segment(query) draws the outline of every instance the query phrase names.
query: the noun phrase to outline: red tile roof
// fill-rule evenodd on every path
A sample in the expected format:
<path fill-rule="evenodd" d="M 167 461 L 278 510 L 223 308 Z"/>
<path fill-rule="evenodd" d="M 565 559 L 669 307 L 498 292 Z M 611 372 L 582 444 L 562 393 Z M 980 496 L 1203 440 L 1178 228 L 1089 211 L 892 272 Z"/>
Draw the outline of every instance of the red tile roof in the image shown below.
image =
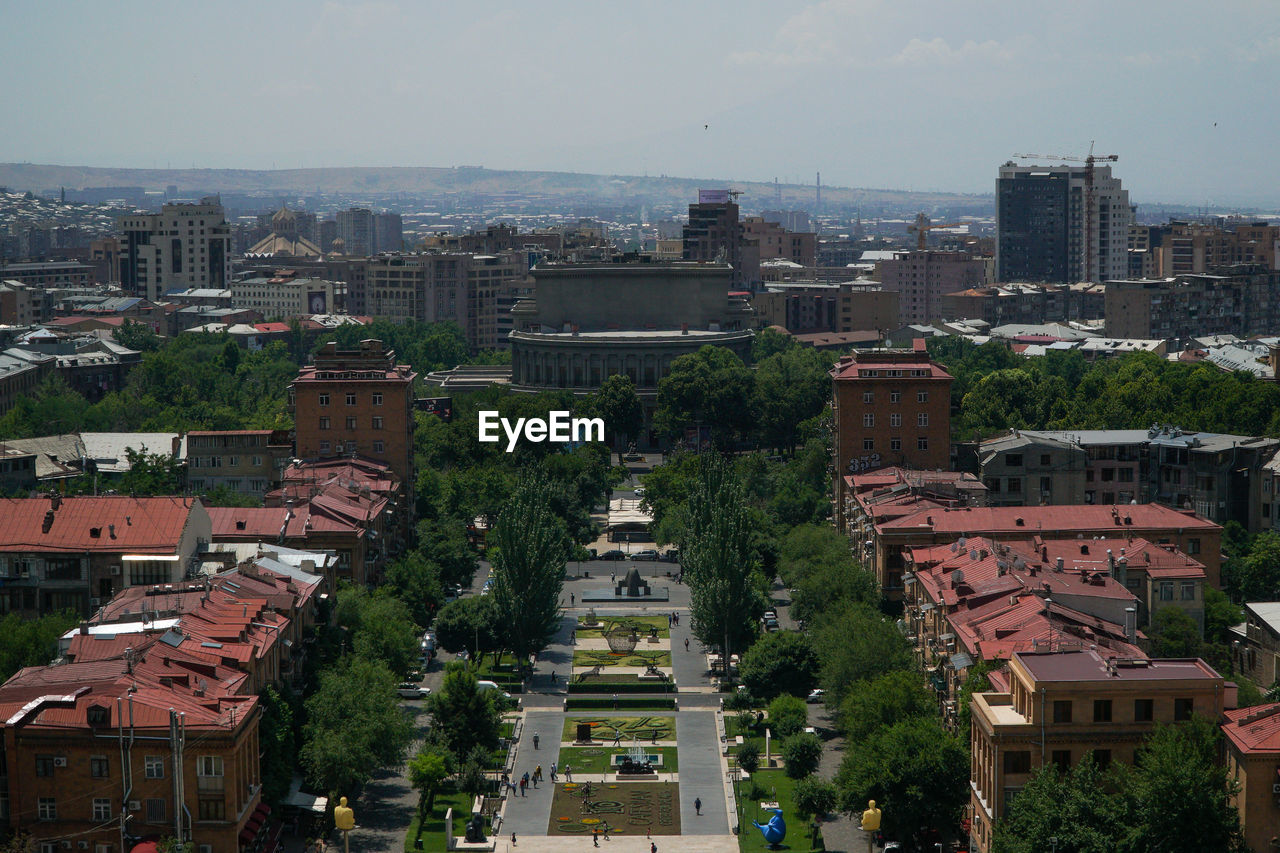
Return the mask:
<path fill-rule="evenodd" d="M 1264 705 L 1225 711 L 1226 721 L 1222 726 L 1223 733 L 1241 753 L 1280 753 L 1280 703 L 1273 703 Z"/>
<path fill-rule="evenodd" d="M 1189 530 L 1220 531 L 1221 527 L 1188 511 L 1181 511 L 1154 504 L 1144 504 L 1119 507 L 1095 505 L 1061 505 L 1010 507 L 963 507 L 948 511 L 926 510 L 881 525 L 884 529 L 928 528 L 937 533 L 963 534 L 969 532 L 987 532 L 1001 534 L 1024 532 L 1034 536 L 1060 532 L 1069 533 L 1115 529 L 1119 532 L 1131 530 Z"/>
<path fill-rule="evenodd" d="M 176 554 L 192 512 L 205 512 L 199 500 L 178 497 L 78 496 L 55 500 L 48 498 L 0 499 L 0 552 L 112 552 L 150 554 Z"/>
<path fill-rule="evenodd" d="M 258 331 L 266 333 L 286 333 L 290 331 L 289 325 L 281 322 L 265 322 L 252 325 Z"/>

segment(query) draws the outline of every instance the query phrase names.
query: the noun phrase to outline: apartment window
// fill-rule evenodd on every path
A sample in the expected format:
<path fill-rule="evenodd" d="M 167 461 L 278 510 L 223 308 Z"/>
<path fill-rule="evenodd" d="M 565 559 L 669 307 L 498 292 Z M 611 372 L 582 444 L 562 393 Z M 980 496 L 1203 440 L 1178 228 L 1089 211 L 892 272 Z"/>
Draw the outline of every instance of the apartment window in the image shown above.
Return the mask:
<path fill-rule="evenodd" d="M 1134 482 L 1134 472 L 1132 468 L 1122 468 L 1118 470 L 1118 480 L 1121 482 Z"/>
<path fill-rule="evenodd" d="M 1040 477 L 1040 490 L 1042 494 L 1049 494 L 1051 491 L 1051 477 Z"/>
<path fill-rule="evenodd" d="M 40 797 L 38 800 L 38 819 L 44 821 L 50 821 L 57 820 L 57 816 L 56 799 L 51 797 Z"/>
<path fill-rule="evenodd" d="M 900 413 L 891 413 L 890 416 L 890 427 L 900 427 L 901 425 L 902 417 Z"/>
<path fill-rule="evenodd" d="M 1040 457 L 1040 464 L 1043 466 L 1047 466 L 1051 465 L 1051 458 L 1050 454 L 1042 454 Z"/>
<path fill-rule="evenodd" d="M 355 453 L 357 449 L 356 441 L 352 440 L 345 443 L 345 448 L 346 452 L 351 453 Z"/>
<path fill-rule="evenodd" d="M 354 416 L 348 416 L 346 419 L 346 429 L 351 432 L 357 428 L 357 418 Z"/>
<path fill-rule="evenodd" d="M 1197 555 L 1201 553 L 1201 542 L 1199 538 L 1189 538 L 1187 541 L 1187 551 L 1188 555 Z"/>
<path fill-rule="evenodd" d="M 868 391 L 863 392 L 863 404 L 872 404 L 874 401 L 874 392 Z"/>
<path fill-rule="evenodd" d="M 109 821 L 112 815 L 111 800 L 108 798 L 94 798 L 92 802 L 92 820 L 96 822 L 102 822 Z"/>
<path fill-rule="evenodd" d="M 1019 478 L 1011 478 L 1013 477 L 1007 479 L 1007 492 L 1012 493 L 1022 493 L 1022 480 Z"/>
<path fill-rule="evenodd" d="M 1196 596 L 1196 585 L 1194 581 L 1185 581 L 1180 583 L 1180 599 L 1184 601 L 1193 601 Z"/>
<path fill-rule="evenodd" d="M 163 779 L 165 775 L 164 767 L 165 767 L 163 756 L 147 755 L 144 760 L 145 768 L 145 778 L 150 779 Z"/>
<path fill-rule="evenodd" d="M 331 422 L 329 416 L 319 418 L 319 430 L 329 430 Z"/>
<path fill-rule="evenodd" d="M 384 441 L 380 440 L 376 440 L 372 442 L 373 446 L 373 452 L 378 453 L 385 453 L 385 445 Z"/>
<path fill-rule="evenodd" d="M 890 439 L 890 449 L 893 451 L 901 451 L 901 439 L 897 438 Z"/>
<path fill-rule="evenodd" d="M 1112 700 L 1108 699 L 1094 700 L 1093 722 L 1112 722 Z"/>
<path fill-rule="evenodd" d="M 95 853 L 113 853 L 113 848 L 111 844 L 99 842 L 95 844 L 94 849 Z"/>
<path fill-rule="evenodd" d="M 891 391 L 890 394 L 890 403 L 899 403 L 901 399 L 901 392 L 897 391 Z"/>
<path fill-rule="evenodd" d="M 1018 467 L 1022 467 L 1023 463 L 1023 458 L 1022 454 L 1008 454 L 1006 457 L 1006 467 L 1016 468 Z"/>
<path fill-rule="evenodd" d="M 379 406 L 383 404 L 383 393 L 372 393 L 372 405 Z"/>
<path fill-rule="evenodd" d="M 198 820 L 225 820 L 225 802 L 221 799 L 200 799 L 198 807 Z"/>
<path fill-rule="evenodd" d="M 1175 721 L 1185 721 L 1191 719 L 1194 709 L 1194 700 L 1191 698 L 1176 698 L 1174 701 L 1174 717 Z"/>
<path fill-rule="evenodd" d="M 917 423 L 918 427 L 928 427 L 929 423 L 929 418 L 928 413 L 919 413 L 917 417 Z"/>
<path fill-rule="evenodd" d="M 1054 750 L 1051 754 L 1051 762 L 1060 772 L 1065 773 L 1069 771 L 1071 766 L 1071 750 Z"/>
<path fill-rule="evenodd" d="M 863 451 L 874 451 L 874 439 L 863 439 Z"/>
<path fill-rule="evenodd" d="M 1072 708 L 1073 702 L 1070 700 L 1055 700 L 1053 703 L 1053 723 L 1068 723 L 1072 722 Z"/>
<path fill-rule="evenodd" d="M 39 845 L 39 849 L 40 853 L 58 853 L 59 845 L 53 842 L 41 842 Z"/>
<path fill-rule="evenodd" d="M 224 764 L 222 756 L 197 756 L 197 774 L 201 777 L 222 777 L 224 774 Z"/>
<path fill-rule="evenodd" d="M 346 405 L 351 406 L 356 405 L 356 394 L 352 392 L 347 392 L 345 395 L 345 399 Z"/>
<path fill-rule="evenodd" d="M 37 777 L 49 777 L 53 776 L 54 763 L 52 755 L 37 755 L 35 761 Z"/>
<path fill-rule="evenodd" d="M 162 824 L 166 822 L 166 800 L 158 798 L 150 798 L 146 800 L 146 822 L 152 824 Z"/>
<path fill-rule="evenodd" d="M 229 467 L 238 467 L 238 457 L 234 456 L 230 456 L 228 463 Z"/>
<path fill-rule="evenodd" d="M 1173 582 L 1169 581 L 1159 583 L 1159 599 L 1162 601 L 1172 601 L 1174 597 L 1173 592 Z"/>
<path fill-rule="evenodd" d="M 330 395 L 327 393 L 320 393 L 319 396 L 319 406 L 329 406 L 330 402 Z"/>
<path fill-rule="evenodd" d="M 1114 481 L 1115 477 L 1114 478 L 1115 469 L 1111 468 L 1103 468 L 1101 471 L 1101 480 L 1104 482 L 1109 482 Z"/>
<path fill-rule="evenodd" d="M 917 394 L 917 399 L 918 403 L 928 403 L 928 398 L 929 392 L 925 391 L 919 391 Z"/>
<path fill-rule="evenodd" d="M 863 418 L 863 424 L 864 428 L 874 427 L 874 413 L 864 413 Z"/>
<path fill-rule="evenodd" d="M 1151 722 L 1154 718 L 1154 699 L 1136 699 L 1134 702 L 1134 722 Z"/>
<path fill-rule="evenodd" d="M 1031 755 L 1029 750 L 1008 750 L 1003 753 L 1004 773 L 1008 774 L 1029 773 L 1031 770 Z"/>
<path fill-rule="evenodd" d="M 109 776 L 109 762 L 107 756 L 91 756 L 90 762 L 91 768 L 91 776 L 94 778 L 105 778 Z"/>
<path fill-rule="evenodd" d="M 1099 770 L 1106 770 L 1110 765 L 1112 756 L 1111 750 L 1093 750 L 1093 755 L 1095 763 Z"/>
<path fill-rule="evenodd" d="M 375 430 L 383 430 L 383 418 L 379 416 L 372 417 L 372 428 Z"/>
<path fill-rule="evenodd" d="M 331 443 L 328 441 L 321 441 L 319 444 L 320 453 L 325 454 L 331 452 Z"/>
<path fill-rule="evenodd" d="M 924 437 L 919 437 L 917 440 L 917 449 L 923 451 L 928 449 L 928 439 Z"/>

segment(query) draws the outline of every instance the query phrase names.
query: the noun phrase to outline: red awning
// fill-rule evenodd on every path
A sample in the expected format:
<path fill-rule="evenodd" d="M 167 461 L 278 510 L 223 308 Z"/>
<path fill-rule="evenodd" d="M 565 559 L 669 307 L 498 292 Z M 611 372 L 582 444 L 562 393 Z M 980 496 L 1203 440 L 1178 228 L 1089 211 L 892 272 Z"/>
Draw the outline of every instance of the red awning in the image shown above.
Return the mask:
<path fill-rule="evenodd" d="M 256 836 L 250 829 L 244 829 L 239 834 L 239 840 L 247 844 L 252 843 Z"/>
<path fill-rule="evenodd" d="M 269 815 L 272 810 L 270 806 L 264 802 L 261 802 L 255 810 L 255 812 L 260 812 L 265 815 Z"/>
<path fill-rule="evenodd" d="M 131 849 L 131 853 L 157 853 L 157 846 L 155 841 L 144 841 L 137 844 Z"/>
<path fill-rule="evenodd" d="M 247 821 L 245 828 L 248 831 L 252 831 L 255 835 L 259 831 L 262 824 L 262 820 L 261 817 L 255 814 Z"/>

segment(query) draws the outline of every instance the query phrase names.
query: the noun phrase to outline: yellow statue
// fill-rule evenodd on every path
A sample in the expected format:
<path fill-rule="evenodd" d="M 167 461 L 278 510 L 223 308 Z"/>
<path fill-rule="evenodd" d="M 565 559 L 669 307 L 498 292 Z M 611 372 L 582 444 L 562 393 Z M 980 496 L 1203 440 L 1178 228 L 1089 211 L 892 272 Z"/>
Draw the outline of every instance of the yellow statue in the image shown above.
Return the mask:
<path fill-rule="evenodd" d="M 345 796 L 340 798 L 340 804 L 334 808 L 334 817 L 335 827 L 340 830 L 347 831 L 355 828 L 355 823 L 353 810 L 347 805 L 348 799 Z"/>
<path fill-rule="evenodd" d="M 880 829 L 882 815 L 881 810 L 877 808 L 874 800 L 868 801 L 868 809 L 863 812 L 861 819 L 861 827 L 864 831 L 873 832 Z"/>

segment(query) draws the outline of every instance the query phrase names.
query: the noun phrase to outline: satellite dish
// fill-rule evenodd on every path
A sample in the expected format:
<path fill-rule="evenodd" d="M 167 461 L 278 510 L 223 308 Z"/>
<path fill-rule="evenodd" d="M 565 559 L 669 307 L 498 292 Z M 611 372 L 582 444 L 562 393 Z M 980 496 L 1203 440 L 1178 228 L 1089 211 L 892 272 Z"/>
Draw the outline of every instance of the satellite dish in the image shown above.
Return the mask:
<path fill-rule="evenodd" d="M 964 574 L 962 570 L 957 569 L 952 573 L 952 577 L 953 585 L 960 584 L 964 582 L 965 578 Z"/>
<path fill-rule="evenodd" d="M 207 691 L 208 687 L 207 679 L 202 678 L 199 683 L 199 687 L 202 692 Z"/>
<path fill-rule="evenodd" d="M 960 547 L 959 542 L 954 542 L 950 544 L 950 549 L 952 553 L 957 553 Z"/>
<path fill-rule="evenodd" d="M 977 561 L 979 558 L 979 553 L 976 548 L 969 551 L 969 556 L 972 561 Z"/>
<path fill-rule="evenodd" d="M 957 543 L 959 548 L 965 548 L 967 544 L 967 538 L 962 536 L 958 539 Z"/>
<path fill-rule="evenodd" d="M 1022 557 L 1018 557 L 1014 563 L 1014 568 L 1019 571 L 1024 570 L 1026 566 L 1025 562 Z"/>

